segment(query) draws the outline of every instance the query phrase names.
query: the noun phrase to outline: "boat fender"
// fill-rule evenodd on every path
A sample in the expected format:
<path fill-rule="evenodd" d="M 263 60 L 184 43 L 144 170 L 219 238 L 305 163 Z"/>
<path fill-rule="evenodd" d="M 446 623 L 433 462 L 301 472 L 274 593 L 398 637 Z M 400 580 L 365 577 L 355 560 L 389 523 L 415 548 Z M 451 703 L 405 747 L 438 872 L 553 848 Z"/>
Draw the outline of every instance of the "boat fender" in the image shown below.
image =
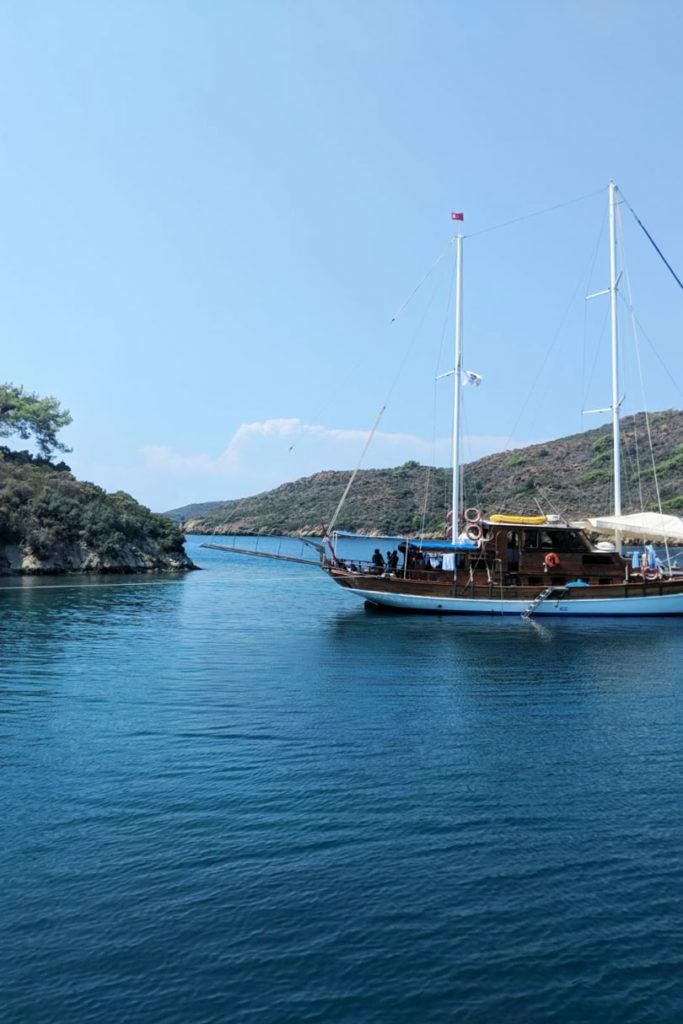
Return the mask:
<path fill-rule="evenodd" d="M 474 523 L 469 525 L 466 531 L 466 535 L 469 540 L 473 541 L 477 541 L 481 539 L 483 532 L 481 527 L 478 523 Z"/>
<path fill-rule="evenodd" d="M 560 564 L 560 560 L 557 554 L 552 551 L 545 556 L 544 561 L 547 568 L 557 568 Z"/>
<path fill-rule="evenodd" d="M 659 575 L 658 570 L 653 568 L 645 568 L 643 571 L 643 576 L 645 580 L 652 581 L 658 579 Z"/>
<path fill-rule="evenodd" d="M 479 523 L 481 518 L 480 511 L 476 508 L 472 507 L 465 510 L 464 517 L 466 522 L 474 525 Z"/>

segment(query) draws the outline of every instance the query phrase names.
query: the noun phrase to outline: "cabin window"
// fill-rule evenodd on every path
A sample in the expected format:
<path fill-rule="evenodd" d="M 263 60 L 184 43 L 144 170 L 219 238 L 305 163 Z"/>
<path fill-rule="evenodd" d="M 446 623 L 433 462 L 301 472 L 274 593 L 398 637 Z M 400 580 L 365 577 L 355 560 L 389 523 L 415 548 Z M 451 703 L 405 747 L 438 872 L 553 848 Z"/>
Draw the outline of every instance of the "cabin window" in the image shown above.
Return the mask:
<path fill-rule="evenodd" d="M 584 556 L 582 560 L 583 565 L 610 565 L 614 564 L 614 560 L 612 556 L 608 554 L 590 554 Z"/>
<path fill-rule="evenodd" d="M 511 531 L 507 533 L 507 567 L 509 572 L 516 573 L 519 565 L 519 534 L 515 531 Z"/>
<path fill-rule="evenodd" d="M 578 552 L 585 551 L 588 546 L 588 544 L 584 536 L 580 533 L 573 531 L 566 531 L 564 535 L 565 537 L 565 551 Z"/>
<path fill-rule="evenodd" d="M 539 532 L 536 530 L 531 531 L 529 530 L 525 530 L 524 535 L 524 550 L 536 550 L 539 546 Z"/>
<path fill-rule="evenodd" d="M 599 578 L 598 581 L 599 585 L 607 585 L 613 582 L 611 578 Z"/>
<path fill-rule="evenodd" d="M 529 576 L 527 581 L 529 586 L 539 586 L 543 584 L 544 578 L 540 576 Z"/>
<path fill-rule="evenodd" d="M 563 552 L 577 552 L 586 550 L 586 545 L 582 537 L 578 532 L 570 530 L 542 530 L 539 537 L 541 549 L 550 551 Z"/>

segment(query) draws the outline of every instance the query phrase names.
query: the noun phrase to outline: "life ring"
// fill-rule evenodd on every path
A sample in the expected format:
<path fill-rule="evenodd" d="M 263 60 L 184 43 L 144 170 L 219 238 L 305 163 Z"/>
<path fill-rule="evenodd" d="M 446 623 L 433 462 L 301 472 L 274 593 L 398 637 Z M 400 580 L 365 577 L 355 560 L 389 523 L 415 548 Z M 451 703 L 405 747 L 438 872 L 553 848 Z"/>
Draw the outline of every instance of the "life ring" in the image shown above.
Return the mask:
<path fill-rule="evenodd" d="M 648 567 L 643 570 L 643 577 L 645 580 L 652 581 L 659 579 L 659 573 L 657 569 Z"/>
<path fill-rule="evenodd" d="M 552 551 L 545 556 L 544 561 L 546 567 L 550 569 L 558 567 L 560 564 L 560 560 L 557 554 Z"/>
<path fill-rule="evenodd" d="M 466 531 L 466 535 L 468 539 L 472 541 L 476 541 L 480 540 L 483 534 L 481 526 L 476 523 L 472 523 L 474 524 L 469 525 Z"/>
<path fill-rule="evenodd" d="M 476 508 L 472 507 L 465 510 L 464 514 L 464 518 L 466 522 L 473 525 L 478 524 L 481 518 L 480 511 Z"/>

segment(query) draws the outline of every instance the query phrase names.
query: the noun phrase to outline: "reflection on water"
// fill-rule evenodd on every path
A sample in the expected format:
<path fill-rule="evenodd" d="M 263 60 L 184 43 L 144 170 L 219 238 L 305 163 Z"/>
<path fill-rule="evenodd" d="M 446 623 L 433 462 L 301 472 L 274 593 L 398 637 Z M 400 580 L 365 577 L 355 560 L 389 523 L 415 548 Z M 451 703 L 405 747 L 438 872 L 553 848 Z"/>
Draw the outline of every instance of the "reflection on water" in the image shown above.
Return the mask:
<path fill-rule="evenodd" d="M 190 540 L 190 555 L 205 571 L 171 578 L 30 578 L 0 588 L 0 810 L 3 822 L 5 997 L 10 1021 L 358 1021 L 678 1020 L 677 943 L 683 784 L 681 674 L 683 623 L 674 620 L 529 622 L 514 618 L 453 618 L 369 614 L 314 568 L 201 549 L 201 538 Z"/>

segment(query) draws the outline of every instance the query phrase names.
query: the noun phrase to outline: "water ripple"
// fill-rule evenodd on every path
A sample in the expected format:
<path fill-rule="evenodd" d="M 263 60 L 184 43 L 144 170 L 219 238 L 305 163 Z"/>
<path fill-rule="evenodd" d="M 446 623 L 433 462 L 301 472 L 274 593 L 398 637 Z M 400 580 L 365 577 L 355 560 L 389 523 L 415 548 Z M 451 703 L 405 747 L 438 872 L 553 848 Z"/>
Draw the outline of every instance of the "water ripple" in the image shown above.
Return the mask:
<path fill-rule="evenodd" d="M 677 1022 L 683 1014 L 680 954 L 682 862 L 683 730 L 682 623 L 552 623 L 536 631 L 517 621 L 368 616 L 311 568 L 282 567 L 193 548 L 205 571 L 154 585 L 52 585 L 42 580 L 6 588 L 0 595 L 0 736 L 5 1014 L 12 1023 L 124 1021 L 403 1024 L 419 1022 Z"/>

